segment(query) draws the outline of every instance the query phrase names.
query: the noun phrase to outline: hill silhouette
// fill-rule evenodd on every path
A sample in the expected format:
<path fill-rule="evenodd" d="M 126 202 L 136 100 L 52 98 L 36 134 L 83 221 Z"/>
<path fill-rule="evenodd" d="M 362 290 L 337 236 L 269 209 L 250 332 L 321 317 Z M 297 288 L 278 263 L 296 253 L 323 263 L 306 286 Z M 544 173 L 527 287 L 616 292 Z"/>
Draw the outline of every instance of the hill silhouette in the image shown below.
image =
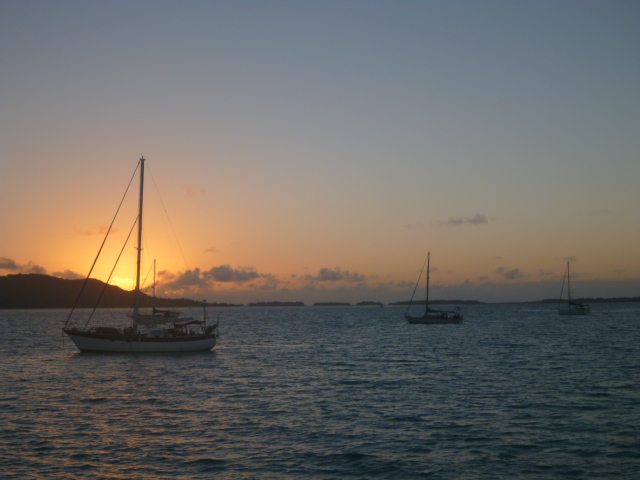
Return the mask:
<path fill-rule="evenodd" d="M 73 307 L 85 281 L 84 279 L 76 280 L 68 280 L 41 274 L 13 274 L 0 277 L 0 309 L 64 309 Z M 134 305 L 135 293 L 116 286 L 106 284 L 100 280 L 89 279 L 76 308 L 93 308 L 100 297 L 99 308 L 128 308 Z M 166 308 L 202 306 L 202 302 L 186 299 L 180 299 L 154 298 L 142 292 L 141 297 L 141 307 L 151 307 Z"/>

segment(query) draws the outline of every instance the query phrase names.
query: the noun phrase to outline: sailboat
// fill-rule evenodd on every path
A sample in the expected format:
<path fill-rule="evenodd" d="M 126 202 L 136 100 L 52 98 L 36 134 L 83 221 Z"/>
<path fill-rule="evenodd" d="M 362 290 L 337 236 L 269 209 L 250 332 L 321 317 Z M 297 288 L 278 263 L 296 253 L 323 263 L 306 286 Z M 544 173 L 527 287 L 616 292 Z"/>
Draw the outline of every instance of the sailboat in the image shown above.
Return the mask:
<path fill-rule="evenodd" d="M 218 323 L 207 325 L 206 302 L 204 304 L 204 311 L 202 320 L 191 317 L 183 317 L 180 312 L 169 310 L 158 310 L 154 308 L 151 312 L 143 312 L 141 305 L 141 265 L 144 183 L 145 159 L 143 156 L 138 163 L 140 181 L 137 223 L 137 246 L 136 279 L 133 313 L 126 318 L 126 326 L 121 328 L 110 325 L 102 325 L 90 326 L 91 316 L 82 327 L 71 320 L 75 307 L 71 311 L 64 326 L 63 330 L 78 348 L 82 352 L 127 352 L 131 353 L 186 352 L 210 351 L 216 345 Z M 86 285 L 97 260 L 97 256 L 85 282 Z M 78 301 L 85 287 L 83 286 L 78 296 Z"/>
<path fill-rule="evenodd" d="M 571 301 L 570 278 L 570 264 L 567 260 L 567 265 L 566 274 L 563 280 L 558 307 L 558 313 L 561 315 L 586 315 L 590 314 L 590 305 Z M 568 296 L 566 304 L 563 304 L 562 300 L 562 296 L 564 287 L 564 283 L 565 279 L 567 283 L 567 288 Z"/>
<path fill-rule="evenodd" d="M 462 322 L 463 316 L 460 310 L 456 309 L 455 311 L 435 310 L 429 308 L 429 291 L 430 269 L 430 253 L 429 251 L 426 262 L 427 267 L 426 286 L 426 292 L 425 313 L 421 316 L 412 316 L 408 315 L 408 311 L 411 305 L 421 277 L 424 270 L 424 265 L 417 282 L 407 312 L 405 312 L 405 319 L 411 324 L 457 324 Z"/>

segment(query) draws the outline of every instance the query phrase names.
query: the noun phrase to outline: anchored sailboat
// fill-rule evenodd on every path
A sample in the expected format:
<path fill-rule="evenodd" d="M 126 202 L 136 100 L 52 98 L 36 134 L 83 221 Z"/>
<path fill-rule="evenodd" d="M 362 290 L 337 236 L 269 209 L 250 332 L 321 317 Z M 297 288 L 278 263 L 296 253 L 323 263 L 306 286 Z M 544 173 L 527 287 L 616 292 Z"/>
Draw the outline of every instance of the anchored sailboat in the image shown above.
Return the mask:
<path fill-rule="evenodd" d="M 411 324 L 454 324 L 461 323 L 463 316 L 458 308 L 454 311 L 434 310 L 429 308 L 429 297 L 430 263 L 430 253 L 429 251 L 426 262 L 427 269 L 426 284 L 426 293 L 425 312 L 423 316 L 412 316 L 408 315 L 408 311 L 411 305 L 421 277 L 424 270 L 424 264 L 417 283 L 408 308 L 405 314 L 405 319 Z"/>
<path fill-rule="evenodd" d="M 567 260 L 567 265 L 566 274 L 563 280 L 558 307 L 558 311 L 560 315 L 588 315 L 590 312 L 590 306 L 586 304 L 571 301 L 570 278 L 570 265 Z M 568 296 L 566 304 L 563 304 L 562 300 L 562 296 L 564 288 L 564 283 L 565 279 L 567 284 L 567 290 Z"/>
<path fill-rule="evenodd" d="M 133 314 L 129 316 L 128 326 L 121 328 L 105 325 L 88 327 L 91 319 L 87 320 L 84 326 L 77 325 L 71 320 L 75 306 L 62 329 L 82 352 L 184 352 L 209 351 L 216 345 L 218 323 L 207 325 L 206 302 L 202 321 L 191 317 L 182 317 L 180 313 L 172 310 L 160 310 L 154 309 L 149 313 L 143 313 L 140 306 L 141 300 L 140 272 L 141 264 L 145 158 L 143 156 L 139 162 L 140 174 L 139 207 L 137 222 L 137 252 L 135 298 Z M 83 294 L 84 286 L 78 297 Z M 91 274 L 90 270 L 87 280 Z"/>

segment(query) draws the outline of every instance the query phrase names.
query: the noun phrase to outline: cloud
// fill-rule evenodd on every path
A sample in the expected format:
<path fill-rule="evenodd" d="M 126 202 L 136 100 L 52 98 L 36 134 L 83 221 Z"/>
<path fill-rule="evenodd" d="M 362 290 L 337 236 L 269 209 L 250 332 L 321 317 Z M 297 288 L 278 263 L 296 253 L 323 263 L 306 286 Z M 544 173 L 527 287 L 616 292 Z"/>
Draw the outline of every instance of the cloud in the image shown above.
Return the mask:
<path fill-rule="evenodd" d="M 368 278 L 367 276 L 354 272 L 353 274 L 348 271 L 343 271 L 338 267 L 334 270 L 327 268 L 320 269 L 318 276 L 314 277 L 310 275 L 306 276 L 306 279 L 311 281 L 326 282 L 334 282 L 343 281 L 351 283 L 357 283 L 366 282 Z"/>
<path fill-rule="evenodd" d="M 6 257 L 0 257 L 0 269 L 7 270 L 15 271 L 20 269 L 20 266 L 13 260 Z"/>
<path fill-rule="evenodd" d="M 204 278 L 210 281 L 217 282 L 234 282 L 241 283 L 251 281 L 261 277 L 262 275 L 257 272 L 254 268 L 246 267 L 241 267 L 234 269 L 229 265 L 220 265 L 222 266 L 210 268 L 212 269 L 203 273 Z"/>
<path fill-rule="evenodd" d="M 487 218 L 484 214 L 478 213 L 474 216 L 469 218 L 467 217 L 453 218 L 453 217 L 446 221 L 440 220 L 436 223 L 440 226 L 454 227 L 463 225 L 467 224 L 474 225 L 480 225 L 489 223 L 488 222 Z"/>
<path fill-rule="evenodd" d="M 339 268 L 336 270 L 332 270 L 328 268 L 322 268 L 319 272 L 318 277 L 317 275 L 316 280 L 321 281 L 338 281 L 343 279 L 344 275 Z"/>
<path fill-rule="evenodd" d="M 367 276 L 357 273 L 359 272 L 355 272 L 352 274 L 346 272 L 345 280 L 349 282 L 357 283 L 366 282 L 368 278 Z"/>
<path fill-rule="evenodd" d="M 45 268 L 35 264 L 31 261 L 22 267 L 23 273 L 45 274 L 47 273 L 46 269 Z"/>
<path fill-rule="evenodd" d="M 502 275 L 509 280 L 514 280 L 523 278 L 527 278 L 528 276 L 524 274 L 517 268 L 513 269 L 509 269 L 506 267 L 501 267 L 496 270 L 496 274 L 497 273 Z"/>
<path fill-rule="evenodd" d="M 255 290 L 270 291 L 277 290 L 280 284 L 280 282 L 274 275 L 270 274 L 264 274 L 260 277 L 264 280 L 260 283 L 253 283 L 249 286 Z"/>
<path fill-rule="evenodd" d="M 84 279 L 85 277 L 86 276 L 71 271 L 67 269 L 68 270 L 66 270 L 62 272 L 54 272 L 52 275 L 59 278 L 70 280 Z"/>
<path fill-rule="evenodd" d="M 30 261 L 26 265 L 21 265 L 16 262 L 12 259 L 5 257 L 0 257 L 0 270 L 7 270 L 18 273 L 32 274 L 45 274 L 47 273 L 46 269 Z"/>
<path fill-rule="evenodd" d="M 192 287 L 203 287 L 207 285 L 206 280 L 201 275 L 200 268 L 196 268 L 193 270 L 188 270 L 182 274 L 176 275 L 170 274 L 164 270 L 159 276 L 163 281 L 169 279 L 170 281 L 161 283 L 161 287 L 167 289 L 174 291 L 181 291 L 185 289 L 189 289 Z"/>

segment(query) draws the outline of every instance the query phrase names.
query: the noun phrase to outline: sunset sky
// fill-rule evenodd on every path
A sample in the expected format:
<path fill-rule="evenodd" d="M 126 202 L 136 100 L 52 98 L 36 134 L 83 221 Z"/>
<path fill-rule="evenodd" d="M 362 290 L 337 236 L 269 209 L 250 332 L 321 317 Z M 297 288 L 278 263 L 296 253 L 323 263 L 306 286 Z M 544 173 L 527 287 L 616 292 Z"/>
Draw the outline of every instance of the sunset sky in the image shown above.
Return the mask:
<path fill-rule="evenodd" d="M 86 276 L 141 154 L 149 161 L 143 272 L 157 259 L 159 295 L 205 298 L 212 302 L 295 301 L 396 301 L 409 299 L 428 251 L 432 257 L 432 299 L 456 298 L 491 302 L 536 300 L 558 297 L 567 259 L 571 259 L 574 296 L 611 297 L 640 296 L 640 2 L 625 1 L 180 1 L 1 1 L 0 8 L 0 274 L 45 273 L 71 279 Z M 105 280 L 135 217 L 135 190 L 109 243 L 94 276 Z M 111 283 L 131 286 L 135 251 L 132 242 L 126 248 Z"/>

